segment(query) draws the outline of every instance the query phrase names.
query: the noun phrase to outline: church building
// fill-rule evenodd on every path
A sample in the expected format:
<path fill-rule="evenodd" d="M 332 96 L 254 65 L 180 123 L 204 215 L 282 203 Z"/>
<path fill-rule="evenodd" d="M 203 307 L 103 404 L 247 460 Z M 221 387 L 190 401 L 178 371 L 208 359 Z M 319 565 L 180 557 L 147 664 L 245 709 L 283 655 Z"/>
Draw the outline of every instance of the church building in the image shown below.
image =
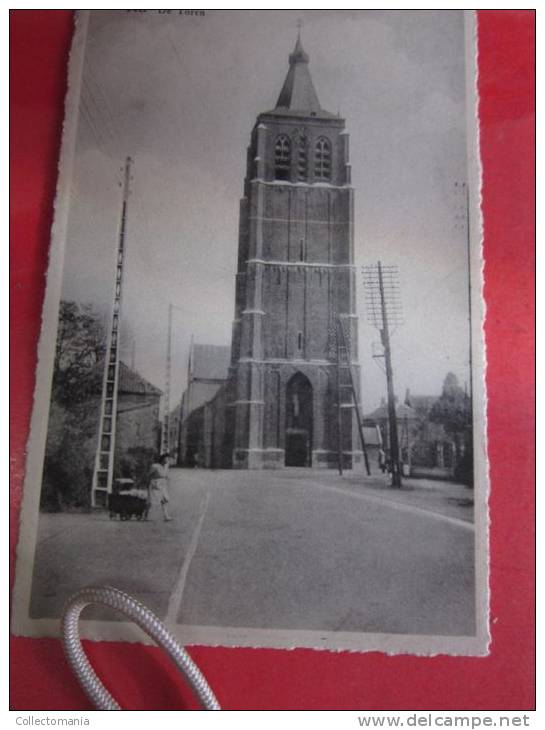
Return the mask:
<path fill-rule="evenodd" d="M 207 465 L 238 468 L 337 467 L 340 452 L 344 468 L 361 468 L 363 462 L 351 390 L 344 385 L 347 376 L 338 374 L 337 338 L 340 326 L 344 333 L 359 401 L 360 378 L 356 305 L 356 272 L 354 264 L 354 196 L 349 159 L 349 140 L 342 117 L 322 109 L 309 70 L 309 59 L 298 36 L 276 107 L 257 116 L 247 152 L 247 169 L 240 211 L 236 297 L 229 370 L 226 384 L 209 404 L 214 451 Z"/>

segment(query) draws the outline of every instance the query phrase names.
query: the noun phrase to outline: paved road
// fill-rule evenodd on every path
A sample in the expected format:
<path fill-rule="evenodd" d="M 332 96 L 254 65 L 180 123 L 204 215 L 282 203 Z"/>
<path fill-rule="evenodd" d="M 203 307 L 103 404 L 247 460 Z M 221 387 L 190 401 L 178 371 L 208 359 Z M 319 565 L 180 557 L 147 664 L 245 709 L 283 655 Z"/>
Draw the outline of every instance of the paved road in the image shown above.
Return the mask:
<path fill-rule="evenodd" d="M 454 635 L 471 635 L 474 631 L 473 530 L 467 490 L 453 485 L 411 481 L 412 488 L 402 492 L 387 489 L 381 476 L 362 484 L 359 474 L 341 478 L 332 473 L 297 469 L 272 472 L 170 470 L 173 522 L 163 524 L 158 513 L 152 523 L 110 521 L 106 514 L 41 515 L 32 606 L 34 617 L 58 616 L 65 597 L 84 583 L 108 582 L 132 593 L 162 616 L 190 625 Z"/>

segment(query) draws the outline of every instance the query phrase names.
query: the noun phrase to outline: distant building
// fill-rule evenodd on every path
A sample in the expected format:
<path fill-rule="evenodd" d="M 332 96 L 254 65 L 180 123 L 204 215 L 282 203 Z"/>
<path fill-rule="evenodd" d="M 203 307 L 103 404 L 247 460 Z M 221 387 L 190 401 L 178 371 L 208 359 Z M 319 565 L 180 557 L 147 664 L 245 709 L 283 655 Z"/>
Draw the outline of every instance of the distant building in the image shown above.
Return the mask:
<path fill-rule="evenodd" d="M 363 436 L 365 441 L 366 452 L 371 474 L 376 473 L 379 467 L 379 450 L 383 445 L 382 433 L 380 429 L 376 424 L 364 421 L 362 425 Z"/>
<path fill-rule="evenodd" d="M 231 355 L 229 346 L 195 344 L 191 346 L 188 369 L 188 384 L 176 413 L 171 414 L 171 452 L 176 455 L 176 462 L 184 466 L 196 466 L 199 458 L 209 466 L 213 465 L 211 453 L 213 435 L 210 424 L 212 402 L 220 389 L 227 381 Z M 173 422 L 178 415 L 178 433 L 175 432 Z"/>
<path fill-rule="evenodd" d="M 159 449 L 159 437 L 160 433 L 159 410 L 162 391 L 150 383 L 134 370 L 130 369 L 126 364 L 120 361 L 117 409 L 116 452 L 122 456 L 131 450 L 139 448 L 154 450 Z"/>
<path fill-rule="evenodd" d="M 404 403 L 396 402 L 396 414 L 400 455 L 401 461 L 409 466 L 411 476 L 424 476 L 453 477 L 455 470 L 455 444 L 453 438 L 446 433 L 443 426 L 430 420 L 430 414 L 434 404 L 438 401 L 438 396 L 420 395 L 412 395 L 407 391 Z M 387 403 L 384 399 L 379 407 L 364 417 L 364 424 L 368 427 L 375 425 L 380 431 L 384 449 L 388 455 L 390 448 L 390 439 Z"/>

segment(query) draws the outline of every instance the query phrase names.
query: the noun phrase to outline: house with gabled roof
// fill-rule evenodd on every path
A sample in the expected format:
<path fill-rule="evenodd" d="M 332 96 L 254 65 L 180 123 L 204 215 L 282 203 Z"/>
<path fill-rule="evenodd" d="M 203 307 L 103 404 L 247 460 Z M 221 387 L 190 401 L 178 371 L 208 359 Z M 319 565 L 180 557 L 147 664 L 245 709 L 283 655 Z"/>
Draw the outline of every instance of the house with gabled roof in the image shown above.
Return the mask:
<path fill-rule="evenodd" d="M 452 437 L 448 435 L 442 425 L 431 420 L 430 416 L 433 405 L 438 401 L 438 396 L 424 395 L 413 395 L 407 389 L 404 402 L 396 401 L 395 406 L 401 462 L 405 464 L 411 476 L 450 477 L 454 475 L 455 467 L 455 445 Z M 384 449 L 388 455 L 390 447 L 390 437 L 388 423 L 388 407 L 384 397 L 379 407 L 364 416 L 364 424 L 368 427 L 375 426 L 380 432 Z"/>
<path fill-rule="evenodd" d="M 119 379 L 117 409 L 116 452 L 122 458 L 137 449 L 156 451 L 159 447 L 160 425 L 160 400 L 163 392 L 134 370 L 121 361 L 119 367 Z"/>

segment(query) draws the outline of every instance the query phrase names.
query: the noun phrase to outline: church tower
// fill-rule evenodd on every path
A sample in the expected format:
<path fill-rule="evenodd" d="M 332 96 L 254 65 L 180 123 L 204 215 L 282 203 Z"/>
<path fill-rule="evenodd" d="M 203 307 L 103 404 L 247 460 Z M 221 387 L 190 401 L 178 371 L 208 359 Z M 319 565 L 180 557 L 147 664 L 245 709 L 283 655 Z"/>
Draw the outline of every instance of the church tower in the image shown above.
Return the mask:
<path fill-rule="evenodd" d="M 336 467 L 340 442 L 344 468 L 354 468 L 363 464 L 350 390 L 338 387 L 335 331 L 340 318 L 350 345 L 350 357 L 358 390 L 360 381 L 356 318 L 353 215 L 354 203 L 345 120 L 321 107 L 309 70 L 309 60 L 299 37 L 289 59 L 289 68 L 275 108 L 257 116 L 247 154 L 247 170 L 241 203 L 235 313 L 231 357 L 231 405 L 226 423 L 234 468 L 279 468 L 287 466 Z"/>

